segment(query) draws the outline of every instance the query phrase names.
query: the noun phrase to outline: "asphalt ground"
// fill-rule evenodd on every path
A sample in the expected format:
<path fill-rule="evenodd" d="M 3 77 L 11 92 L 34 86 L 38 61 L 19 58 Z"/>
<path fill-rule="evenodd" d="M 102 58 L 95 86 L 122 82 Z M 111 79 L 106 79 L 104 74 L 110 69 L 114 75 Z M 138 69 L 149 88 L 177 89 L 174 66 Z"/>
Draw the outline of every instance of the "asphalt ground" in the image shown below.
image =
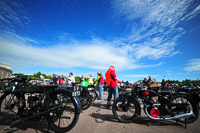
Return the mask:
<path fill-rule="evenodd" d="M 199 133 L 200 131 L 200 118 L 192 124 L 188 124 L 186 129 L 184 128 L 184 124 L 176 123 L 176 121 L 172 120 L 165 121 L 167 120 L 158 121 L 152 120 L 149 118 L 142 111 L 142 116 L 137 119 L 134 123 L 121 123 L 113 117 L 112 110 L 108 109 L 105 108 L 107 95 L 107 92 L 104 92 L 103 100 L 96 100 L 89 109 L 86 110 L 81 113 L 79 120 L 75 127 L 69 132 L 72 133 L 130 133 L 128 132 L 137 133 L 158 133 L 162 132 L 173 133 Z M 28 121 L 24 123 L 10 129 L 9 132 L 22 133 L 36 133 L 47 132 L 48 126 L 47 122 L 45 121 Z M 101 123 L 96 122 L 96 118 L 100 118 L 103 122 Z M 3 125 L 0 125 L 0 131 L 8 126 Z M 49 132 L 53 133 L 54 132 L 50 128 Z M 104 106 L 104 108 L 101 107 Z"/>

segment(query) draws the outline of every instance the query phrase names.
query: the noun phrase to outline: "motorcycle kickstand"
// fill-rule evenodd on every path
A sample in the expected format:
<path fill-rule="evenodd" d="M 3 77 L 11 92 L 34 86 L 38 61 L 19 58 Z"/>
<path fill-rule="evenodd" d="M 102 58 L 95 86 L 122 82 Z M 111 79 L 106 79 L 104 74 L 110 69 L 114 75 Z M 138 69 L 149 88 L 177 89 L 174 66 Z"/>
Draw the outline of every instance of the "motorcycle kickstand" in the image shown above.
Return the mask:
<path fill-rule="evenodd" d="M 187 121 L 185 116 L 184 128 L 187 129 Z M 178 125 L 178 122 L 176 118 L 176 125 Z"/>
<path fill-rule="evenodd" d="M 186 118 L 185 116 L 185 129 L 187 129 L 187 125 Z"/>

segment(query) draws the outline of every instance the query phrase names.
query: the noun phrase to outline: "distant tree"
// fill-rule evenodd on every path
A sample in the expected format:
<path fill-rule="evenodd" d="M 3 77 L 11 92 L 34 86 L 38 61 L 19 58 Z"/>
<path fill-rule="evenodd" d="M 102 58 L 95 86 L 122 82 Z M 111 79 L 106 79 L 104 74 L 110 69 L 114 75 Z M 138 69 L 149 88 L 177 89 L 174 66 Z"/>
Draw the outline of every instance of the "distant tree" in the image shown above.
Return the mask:
<path fill-rule="evenodd" d="M 18 76 L 26 76 L 22 73 L 17 73 Z"/>

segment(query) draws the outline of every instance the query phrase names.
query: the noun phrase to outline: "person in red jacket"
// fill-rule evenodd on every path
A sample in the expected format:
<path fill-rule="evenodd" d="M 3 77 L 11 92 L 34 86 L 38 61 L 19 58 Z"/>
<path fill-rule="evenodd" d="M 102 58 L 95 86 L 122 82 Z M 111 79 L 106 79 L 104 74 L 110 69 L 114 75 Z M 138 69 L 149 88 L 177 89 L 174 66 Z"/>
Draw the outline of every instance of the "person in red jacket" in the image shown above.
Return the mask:
<path fill-rule="evenodd" d="M 106 77 L 106 85 L 108 89 L 108 95 L 107 102 L 107 106 L 110 106 L 111 105 L 110 101 L 112 98 L 112 94 L 114 95 L 114 99 L 115 101 L 118 97 L 118 93 L 117 82 L 121 82 L 116 75 L 114 66 L 111 66 L 108 71 L 107 71 L 105 75 Z"/>

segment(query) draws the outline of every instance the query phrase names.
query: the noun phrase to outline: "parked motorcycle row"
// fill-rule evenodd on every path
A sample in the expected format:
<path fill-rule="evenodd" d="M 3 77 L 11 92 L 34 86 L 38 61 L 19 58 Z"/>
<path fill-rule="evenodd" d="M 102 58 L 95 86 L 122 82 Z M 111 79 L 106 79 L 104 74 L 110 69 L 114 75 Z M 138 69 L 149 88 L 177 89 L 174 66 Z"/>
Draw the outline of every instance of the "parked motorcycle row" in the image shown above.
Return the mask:
<path fill-rule="evenodd" d="M 85 87 L 80 84 L 64 85 L 43 85 L 33 84 L 28 81 L 32 80 L 25 77 L 17 77 L 19 78 L 2 79 L 1 82 L 0 89 L 2 94 L 0 98 L 0 118 L 1 124 L 8 125 L 12 126 L 18 123 L 22 123 L 28 120 L 46 120 L 49 126 L 56 132 L 66 132 L 71 130 L 75 126 L 78 121 L 81 111 L 89 108 L 92 102 L 97 98 L 97 93 L 95 89 L 94 91 L 94 86 Z"/>
<path fill-rule="evenodd" d="M 77 123 L 79 119 L 80 113 L 87 109 L 91 106 L 92 102 L 95 101 L 98 96 L 97 92 L 94 86 L 87 86 L 83 84 L 79 84 L 75 83 L 71 85 L 44 85 L 32 84 L 28 81 L 32 80 L 25 77 L 20 77 L 16 78 L 12 78 L 6 79 L 1 80 L 0 89 L 2 94 L 0 98 L 0 121 L 4 124 L 12 126 L 18 123 L 22 123 L 29 120 L 46 120 L 49 126 L 56 132 L 67 132 L 74 128 Z M 187 88 L 183 88 L 176 86 L 172 89 L 173 91 L 162 91 L 157 87 L 148 87 L 141 84 L 132 85 L 127 82 L 120 89 L 120 94 L 118 99 L 113 103 L 112 108 L 112 112 L 115 118 L 121 122 L 129 123 L 128 122 L 136 121 L 141 114 L 142 110 L 150 119 L 157 120 L 176 120 L 182 123 L 187 123 L 187 124 L 195 122 L 198 118 L 199 114 L 200 93 L 199 88 L 192 87 L 189 92 Z M 143 104 L 143 108 L 141 108 L 141 104 Z M 126 91 L 129 89 L 130 91 Z"/>

